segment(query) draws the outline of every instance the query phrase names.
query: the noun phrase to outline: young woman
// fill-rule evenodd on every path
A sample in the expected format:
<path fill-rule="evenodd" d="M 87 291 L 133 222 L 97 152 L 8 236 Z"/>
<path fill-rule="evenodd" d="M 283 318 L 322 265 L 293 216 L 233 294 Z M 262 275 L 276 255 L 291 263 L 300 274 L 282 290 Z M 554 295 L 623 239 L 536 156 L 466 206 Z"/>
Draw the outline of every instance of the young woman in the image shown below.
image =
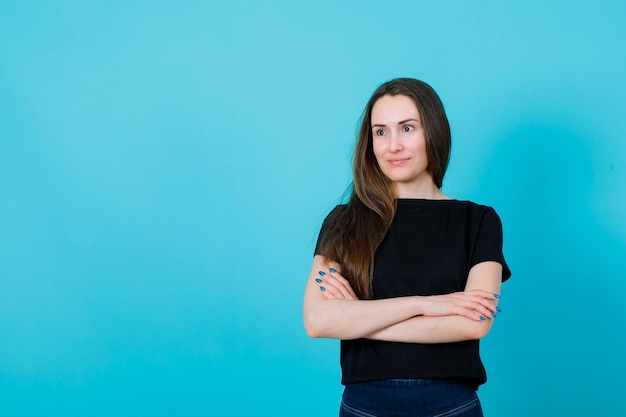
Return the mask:
<path fill-rule="evenodd" d="M 345 386 L 339 416 L 483 416 L 476 391 L 487 379 L 479 354 L 479 340 L 489 332 L 498 312 L 501 284 L 511 275 L 502 253 L 502 225 L 493 208 L 451 198 L 441 192 L 442 181 L 448 165 L 451 144 L 449 124 L 439 97 L 428 84 L 414 79 L 401 78 L 384 83 L 374 93 L 365 108 L 355 149 L 351 195 L 347 204 L 338 205 L 326 218 L 321 229 L 304 297 L 303 314 L 306 331 L 312 337 L 341 339 L 342 382 Z"/>

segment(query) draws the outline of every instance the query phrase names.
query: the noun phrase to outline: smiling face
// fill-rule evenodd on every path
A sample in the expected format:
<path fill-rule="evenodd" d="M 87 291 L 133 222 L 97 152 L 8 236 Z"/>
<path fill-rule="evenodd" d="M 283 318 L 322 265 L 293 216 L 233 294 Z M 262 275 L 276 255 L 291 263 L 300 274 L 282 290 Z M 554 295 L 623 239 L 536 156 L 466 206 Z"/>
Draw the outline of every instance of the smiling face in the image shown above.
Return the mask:
<path fill-rule="evenodd" d="M 385 95 L 376 101 L 371 111 L 372 141 L 373 151 L 379 166 L 384 174 L 392 181 L 396 198 L 437 198 L 441 193 L 434 183 L 431 173 L 427 172 L 428 162 L 425 134 L 418 109 L 413 100 L 406 95 Z"/>

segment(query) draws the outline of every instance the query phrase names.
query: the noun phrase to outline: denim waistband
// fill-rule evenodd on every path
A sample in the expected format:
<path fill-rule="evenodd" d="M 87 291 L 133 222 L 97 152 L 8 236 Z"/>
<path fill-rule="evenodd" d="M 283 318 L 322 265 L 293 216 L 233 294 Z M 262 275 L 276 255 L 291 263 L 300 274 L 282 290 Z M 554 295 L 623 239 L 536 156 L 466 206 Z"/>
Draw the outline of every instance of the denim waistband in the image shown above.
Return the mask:
<path fill-rule="evenodd" d="M 482 415 L 478 398 L 472 385 L 464 381 L 441 379 L 387 379 L 361 383 L 350 384 L 345 387 L 342 399 L 342 412 L 344 416 L 396 416 L 409 417 L 457 415 L 461 416 Z M 459 412 L 470 412 L 470 408 L 474 414 L 463 414 Z"/>

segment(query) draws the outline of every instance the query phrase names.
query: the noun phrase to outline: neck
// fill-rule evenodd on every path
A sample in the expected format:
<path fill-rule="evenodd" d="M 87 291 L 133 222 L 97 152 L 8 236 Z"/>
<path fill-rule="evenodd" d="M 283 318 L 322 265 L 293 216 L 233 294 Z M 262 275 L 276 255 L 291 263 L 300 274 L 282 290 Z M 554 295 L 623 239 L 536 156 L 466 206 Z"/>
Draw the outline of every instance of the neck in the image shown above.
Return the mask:
<path fill-rule="evenodd" d="M 437 200 L 452 199 L 444 194 L 434 183 L 431 178 L 430 181 L 422 183 L 413 183 L 409 184 L 397 183 L 393 184 L 395 198 L 399 198 L 426 199 Z"/>

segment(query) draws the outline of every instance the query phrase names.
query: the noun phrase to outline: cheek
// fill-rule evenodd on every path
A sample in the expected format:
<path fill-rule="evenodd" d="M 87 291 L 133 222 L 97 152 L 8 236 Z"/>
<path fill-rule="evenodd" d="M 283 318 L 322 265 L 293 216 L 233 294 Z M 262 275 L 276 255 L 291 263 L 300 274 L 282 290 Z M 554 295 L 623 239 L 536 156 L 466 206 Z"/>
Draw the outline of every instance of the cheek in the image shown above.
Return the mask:
<path fill-rule="evenodd" d="M 422 135 L 418 135 L 413 142 L 413 149 L 414 149 L 416 153 L 426 153 L 426 143 L 425 139 Z"/>
<path fill-rule="evenodd" d="M 421 141 L 421 143 L 419 145 L 419 151 L 425 154 L 426 154 L 426 145 L 425 141 Z"/>
<path fill-rule="evenodd" d="M 380 167 L 380 162 L 383 158 L 384 154 L 384 150 L 380 143 L 376 144 L 376 142 L 375 142 L 372 147 L 374 155 Z"/>
<path fill-rule="evenodd" d="M 382 142 L 380 141 L 373 141 L 372 146 L 372 148 L 373 152 L 377 159 L 383 155 L 384 153 L 384 147 Z"/>

